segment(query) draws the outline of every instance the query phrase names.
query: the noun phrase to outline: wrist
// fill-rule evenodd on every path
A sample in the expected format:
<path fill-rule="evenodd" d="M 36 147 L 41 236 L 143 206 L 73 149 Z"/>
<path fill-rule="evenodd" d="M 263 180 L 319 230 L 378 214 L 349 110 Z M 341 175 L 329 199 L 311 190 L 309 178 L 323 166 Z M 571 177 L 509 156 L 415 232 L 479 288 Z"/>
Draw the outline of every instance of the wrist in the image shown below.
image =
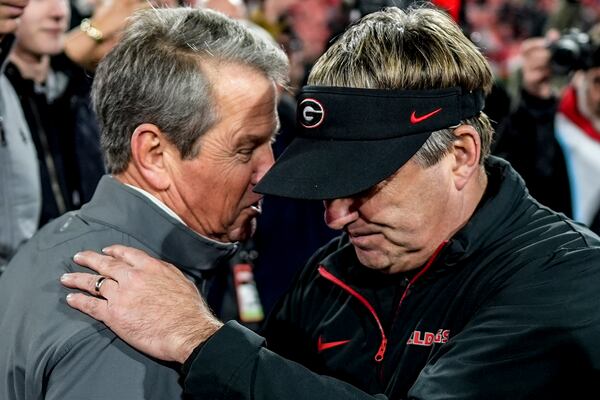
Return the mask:
<path fill-rule="evenodd" d="M 206 321 L 202 327 L 193 331 L 189 336 L 182 341 L 182 345 L 178 346 L 176 359 L 179 363 L 184 364 L 197 347 L 201 346 L 223 326 L 223 323 L 215 319 L 211 319 L 210 321 Z"/>
<path fill-rule="evenodd" d="M 80 26 L 80 30 L 97 43 L 102 43 L 105 37 L 103 31 L 98 28 L 90 19 L 86 18 L 82 20 Z"/>

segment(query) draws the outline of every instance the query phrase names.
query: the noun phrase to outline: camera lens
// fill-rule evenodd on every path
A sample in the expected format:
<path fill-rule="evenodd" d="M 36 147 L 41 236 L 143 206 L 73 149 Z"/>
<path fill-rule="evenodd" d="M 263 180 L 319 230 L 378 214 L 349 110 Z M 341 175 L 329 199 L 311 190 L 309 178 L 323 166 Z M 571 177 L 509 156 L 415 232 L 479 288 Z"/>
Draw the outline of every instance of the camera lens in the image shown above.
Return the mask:
<path fill-rule="evenodd" d="M 554 74 L 565 75 L 575 70 L 581 69 L 585 69 L 589 63 L 590 49 L 590 40 L 587 34 L 576 31 L 571 31 L 563 36 L 550 46 L 551 54 L 551 67 Z"/>

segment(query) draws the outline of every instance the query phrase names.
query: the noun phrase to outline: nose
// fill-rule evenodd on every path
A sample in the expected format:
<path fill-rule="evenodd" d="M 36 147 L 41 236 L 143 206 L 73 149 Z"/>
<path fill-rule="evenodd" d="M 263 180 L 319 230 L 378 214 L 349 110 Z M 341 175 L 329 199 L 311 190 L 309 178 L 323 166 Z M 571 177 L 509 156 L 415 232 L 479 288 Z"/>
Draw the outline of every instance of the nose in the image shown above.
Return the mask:
<path fill-rule="evenodd" d="M 259 182 L 274 163 L 274 157 L 271 145 L 267 144 L 260 149 L 260 152 L 257 156 L 256 166 L 253 173 L 252 178 L 252 184 L 255 185 Z"/>
<path fill-rule="evenodd" d="M 65 0 L 55 0 L 52 2 L 52 6 L 50 12 L 50 16 L 55 19 L 62 19 L 66 18 L 69 14 L 69 6 L 67 1 Z"/>
<path fill-rule="evenodd" d="M 353 206 L 355 201 L 351 198 L 343 198 L 339 199 L 329 200 L 324 201 L 325 211 L 325 222 L 331 229 L 340 230 L 358 218 L 358 211 Z"/>

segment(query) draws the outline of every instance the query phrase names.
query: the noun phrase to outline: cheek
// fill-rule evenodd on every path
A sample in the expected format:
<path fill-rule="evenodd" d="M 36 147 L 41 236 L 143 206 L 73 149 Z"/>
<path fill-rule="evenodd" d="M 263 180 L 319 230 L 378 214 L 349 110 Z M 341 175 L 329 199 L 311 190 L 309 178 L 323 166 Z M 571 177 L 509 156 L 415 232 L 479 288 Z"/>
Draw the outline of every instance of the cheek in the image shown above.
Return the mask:
<path fill-rule="evenodd" d="M 388 196 L 384 199 L 371 205 L 370 209 L 374 220 L 381 221 L 389 225 L 394 228 L 406 231 L 410 231 L 415 230 L 423 224 L 427 220 L 425 211 L 428 210 L 428 198 L 424 198 L 414 193 L 403 192 Z"/>
<path fill-rule="evenodd" d="M 443 214 L 445 209 L 446 193 L 440 190 L 431 192 L 427 196 L 422 193 L 414 193 L 409 196 L 403 196 L 401 200 L 382 209 L 378 216 L 379 220 L 387 221 L 386 225 L 391 228 L 389 235 L 395 238 L 399 241 L 406 241 L 417 247 L 427 244 L 430 237 L 434 236 L 437 230 L 437 222 L 443 220 Z"/>
<path fill-rule="evenodd" d="M 221 206 L 224 206 L 230 218 L 235 218 L 240 209 L 248 202 L 246 199 L 252 195 L 252 191 L 250 186 L 250 174 L 245 173 L 245 171 L 238 171 L 238 174 L 234 173 L 216 183 L 217 190 L 222 194 L 219 196 L 221 199 Z"/>
<path fill-rule="evenodd" d="M 600 99 L 600 90 L 593 85 L 588 89 L 587 94 L 588 102 L 592 107 L 596 106 L 596 104 Z"/>
<path fill-rule="evenodd" d="M 36 42 L 36 32 L 32 29 L 32 25 L 28 23 L 24 23 L 22 19 L 19 27 L 15 33 L 19 44 L 21 48 L 27 49 L 31 48 Z"/>
<path fill-rule="evenodd" d="M 592 98 L 592 108 L 597 109 L 599 106 L 600 108 L 600 91 L 595 90 L 593 95 Z"/>

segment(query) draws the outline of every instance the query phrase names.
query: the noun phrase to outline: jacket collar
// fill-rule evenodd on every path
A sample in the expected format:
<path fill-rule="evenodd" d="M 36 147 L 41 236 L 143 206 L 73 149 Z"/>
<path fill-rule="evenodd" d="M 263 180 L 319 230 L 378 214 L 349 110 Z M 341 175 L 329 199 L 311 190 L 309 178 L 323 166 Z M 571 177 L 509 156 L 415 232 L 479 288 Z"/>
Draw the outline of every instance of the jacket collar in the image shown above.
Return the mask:
<path fill-rule="evenodd" d="M 439 258 L 444 260 L 445 264 L 451 266 L 475 253 L 487 248 L 510 232 L 518 229 L 530 219 L 522 217 L 527 213 L 533 213 L 537 208 L 526 188 L 524 181 L 506 161 L 496 157 L 490 156 L 485 165 L 488 176 L 488 183 L 485 193 L 473 215 L 464 227 L 459 230 L 451 239 Z M 502 231 L 502 235 L 497 234 Z"/>
<path fill-rule="evenodd" d="M 206 272 L 213 270 L 223 261 L 232 256 L 236 249 L 237 245 L 233 243 L 219 243 L 203 237 L 169 215 L 141 193 L 121 183 L 106 174 L 100 181 L 93 197 L 90 202 L 83 206 L 80 213 L 84 219 L 89 219 L 117 230 L 132 237 L 146 246 L 157 256 L 163 260 L 173 264 L 191 276 L 200 277 Z"/>

